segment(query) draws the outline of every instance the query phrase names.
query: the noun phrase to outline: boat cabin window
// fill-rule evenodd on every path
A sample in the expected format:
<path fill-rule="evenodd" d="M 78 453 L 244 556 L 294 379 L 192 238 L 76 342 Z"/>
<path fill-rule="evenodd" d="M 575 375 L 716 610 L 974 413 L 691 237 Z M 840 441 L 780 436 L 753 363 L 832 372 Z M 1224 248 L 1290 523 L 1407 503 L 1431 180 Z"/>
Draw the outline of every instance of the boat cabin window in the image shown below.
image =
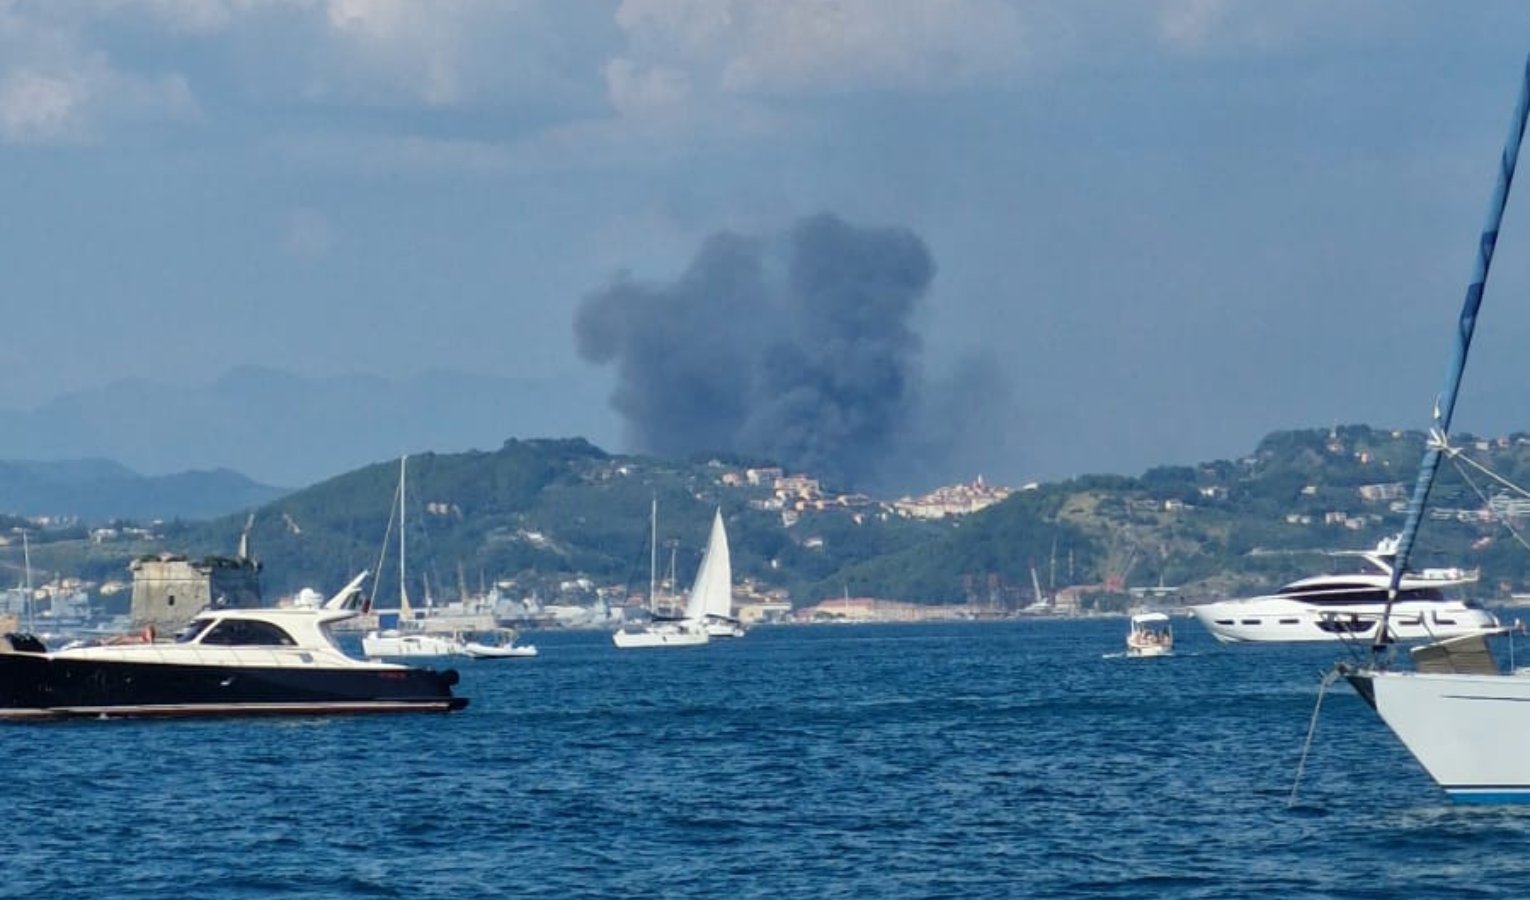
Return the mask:
<path fill-rule="evenodd" d="M 1362 634 L 1371 630 L 1376 626 L 1377 622 L 1372 619 L 1363 619 L 1355 615 L 1350 615 L 1344 618 L 1337 616 L 1325 616 L 1317 623 L 1319 628 L 1326 632 L 1336 634 Z"/>
<path fill-rule="evenodd" d="M 194 619 L 183 627 L 174 637 L 176 643 L 188 643 L 194 641 L 212 622 L 207 619 Z"/>
<path fill-rule="evenodd" d="M 1281 593 L 1327 607 L 1346 605 L 1384 605 L 1388 598 L 1388 589 L 1368 584 L 1330 583 L 1326 585 L 1300 587 L 1293 589 L 1282 589 Z M 1410 588 L 1399 591 L 1398 602 L 1411 601 L 1436 602 L 1445 600 L 1443 594 L 1438 588 Z"/>
<path fill-rule="evenodd" d="M 292 646 L 296 643 L 289 634 L 274 624 L 256 620 L 234 619 L 223 619 L 205 635 L 200 643 L 206 645 L 255 646 Z"/>

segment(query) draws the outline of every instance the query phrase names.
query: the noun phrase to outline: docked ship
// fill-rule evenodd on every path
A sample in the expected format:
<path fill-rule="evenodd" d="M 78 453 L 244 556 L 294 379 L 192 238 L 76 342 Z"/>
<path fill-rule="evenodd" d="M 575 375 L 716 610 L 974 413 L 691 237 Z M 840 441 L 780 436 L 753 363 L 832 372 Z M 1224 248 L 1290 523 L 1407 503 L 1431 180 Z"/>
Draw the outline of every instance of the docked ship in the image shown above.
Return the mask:
<path fill-rule="evenodd" d="M 169 641 L 155 640 L 151 629 L 132 639 L 50 651 L 32 635 L 12 633 L 0 637 L 0 719 L 36 719 L 107 716 L 160 717 L 226 715 L 318 714 L 461 710 L 469 700 L 452 695 L 458 672 L 355 659 L 344 653 L 334 641 L 332 626 L 359 613 L 348 605 L 359 584 L 359 578 L 321 607 L 204 610 Z"/>
<path fill-rule="evenodd" d="M 1377 629 L 1386 611 L 1397 541 L 1388 537 L 1370 551 L 1345 551 L 1333 555 L 1356 556 L 1366 564 L 1368 570 L 1351 574 L 1313 576 L 1289 583 L 1267 595 L 1191 606 L 1192 614 L 1221 642 L 1298 642 L 1377 639 Z M 1459 591 L 1477 581 L 1477 571 L 1449 568 L 1403 573 L 1388 619 L 1386 641 L 1434 640 L 1480 632 L 1498 626 L 1497 618 L 1474 601 L 1456 596 Z"/>

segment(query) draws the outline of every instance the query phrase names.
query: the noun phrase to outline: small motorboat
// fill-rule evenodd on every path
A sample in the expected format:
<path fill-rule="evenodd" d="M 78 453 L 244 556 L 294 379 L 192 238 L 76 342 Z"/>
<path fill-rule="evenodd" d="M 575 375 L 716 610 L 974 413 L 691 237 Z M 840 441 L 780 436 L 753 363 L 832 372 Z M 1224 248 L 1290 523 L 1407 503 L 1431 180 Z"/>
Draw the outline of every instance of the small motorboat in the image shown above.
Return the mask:
<path fill-rule="evenodd" d="M 1172 655 L 1174 641 L 1170 619 L 1166 614 L 1157 612 L 1134 614 L 1130 621 L 1130 627 L 1126 641 L 1126 657 L 1158 657 Z"/>
<path fill-rule="evenodd" d="M 510 628 L 489 633 L 469 636 L 462 644 L 462 653 L 473 659 L 528 658 L 537 656 L 538 652 L 534 645 L 518 645 L 514 643 L 516 632 Z"/>

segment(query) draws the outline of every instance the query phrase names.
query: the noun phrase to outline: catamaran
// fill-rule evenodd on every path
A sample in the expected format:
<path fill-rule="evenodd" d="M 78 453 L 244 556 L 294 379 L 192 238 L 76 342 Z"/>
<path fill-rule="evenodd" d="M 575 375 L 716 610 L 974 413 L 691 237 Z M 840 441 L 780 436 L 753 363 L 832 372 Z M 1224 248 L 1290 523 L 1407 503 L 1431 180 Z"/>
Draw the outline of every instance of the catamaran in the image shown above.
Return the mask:
<path fill-rule="evenodd" d="M 1434 423 L 1399 540 L 1389 590 L 1390 599 L 1377 628 L 1369 660 L 1356 665 L 1338 664 L 1333 673 L 1346 679 L 1453 801 L 1468 803 L 1530 803 L 1530 735 L 1530 669 L 1501 667 L 1488 647 L 1488 637 L 1508 631 L 1499 629 L 1446 639 L 1412 649 L 1413 670 L 1395 669 L 1391 664 L 1390 628 L 1403 572 L 1416 539 L 1439 464 L 1447 456 L 1466 462 L 1449 443 L 1449 428 L 1530 109 L 1530 62 L 1527 58 L 1518 104 L 1502 156 L 1497 184 L 1479 244 L 1475 270 L 1463 303 L 1453 358 L 1433 414 Z"/>

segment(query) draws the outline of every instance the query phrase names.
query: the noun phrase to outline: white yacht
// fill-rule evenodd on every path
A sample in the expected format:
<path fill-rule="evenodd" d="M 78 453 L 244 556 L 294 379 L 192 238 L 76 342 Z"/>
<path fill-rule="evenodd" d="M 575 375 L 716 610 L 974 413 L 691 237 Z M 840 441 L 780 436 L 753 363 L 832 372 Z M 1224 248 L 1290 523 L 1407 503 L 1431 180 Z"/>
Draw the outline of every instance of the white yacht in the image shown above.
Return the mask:
<path fill-rule="evenodd" d="M 334 641 L 333 625 L 358 614 L 350 604 L 365 573 L 322 606 L 269 609 L 218 609 L 201 611 L 172 641 L 157 641 L 149 628 L 139 637 L 49 652 L 39 639 L 27 634 L 0 634 L 0 720 L 72 717 L 250 715 L 345 713 L 460 710 L 469 702 L 452 694 L 458 672 L 359 660 L 345 654 Z"/>
<path fill-rule="evenodd" d="M 1391 537 L 1380 542 L 1374 550 L 1333 554 L 1356 557 L 1366 562 L 1371 570 L 1352 574 L 1314 576 L 1292 582 L 1267 595 L 1191 606 L 1194 616 L 1221 642 L 1294 642 L 1355 640 L 1372 641 L 1385 609 L 1397 541 Z M 1399 641 L 1432 640 L 1475 633 L 1498 626 L 1496 618 L 1474 601 L 1450 596 L 1451 590 L 1475 583 L 1479 574 L 1475 570 L 1451 569 L 1428 569 L 1403 575 L 1389 618 L 1388 639 Z"/>

